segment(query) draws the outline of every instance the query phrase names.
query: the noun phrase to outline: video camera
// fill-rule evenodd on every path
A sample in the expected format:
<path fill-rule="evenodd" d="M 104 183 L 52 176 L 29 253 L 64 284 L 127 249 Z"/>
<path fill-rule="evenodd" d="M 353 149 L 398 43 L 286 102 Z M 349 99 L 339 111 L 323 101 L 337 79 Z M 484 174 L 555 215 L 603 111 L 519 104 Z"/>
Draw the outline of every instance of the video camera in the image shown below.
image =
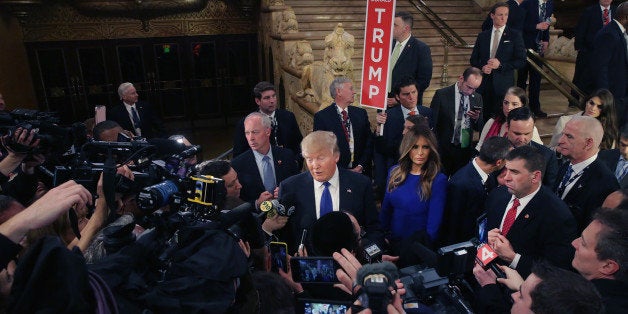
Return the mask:
<path fill-rule="evenodd" d="M 48 158 L 55 156 L 60 156 L 67 152 L 74 145 L 80 146 L 86 141 L 86 129 L 84 124 L 79 122 L 75 123 L 70 126 L 59 126 L 60 120 L 54 112 L 44 112 L 28 109 L 16 109 L 9 113 L 5 112 L 0 112 L 0 129 L 7 135 L 4 140 L 4 144 L 10 150 L 21 153 L 38 154 L 44 154 Z M 40 140 L 38 147 L 31 148 L 17 143 L 13 141 L 13 136 L 19 127 L 27 131 L 36 130 L 35 138 Z"/>
<path fill-rule="evenodd" d="M 404 307 L 409 313 L 412 308 L 418 311 L 424 311 L 426 307 L 437 313 L 474 313 L 467 300 L 472 297 L 472 288 L 464 279 L 465 274 L 472 272 L 476 255 L 476 247 L 472 241 L 468 241 L 441 248 L 437 251 L 436 267 L 414 266 L 407 267 L 400 270 L 401 277 L 400 279 L 406 289 L 406 293 L 404 297 Z"/>

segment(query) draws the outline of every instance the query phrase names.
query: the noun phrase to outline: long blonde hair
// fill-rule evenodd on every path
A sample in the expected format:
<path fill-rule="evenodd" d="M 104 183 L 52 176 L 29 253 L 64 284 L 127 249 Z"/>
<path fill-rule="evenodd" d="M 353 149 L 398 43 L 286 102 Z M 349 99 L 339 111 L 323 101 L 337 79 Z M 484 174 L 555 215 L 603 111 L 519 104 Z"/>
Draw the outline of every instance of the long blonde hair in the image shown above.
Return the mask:
<path fill-rule="evenodd" d="M 420 190 L 420 196 L 422 200 L 426 200 L 430 198 L 431 194 L 431 187 L 434 179 L 439 172 L 441 167 L 440 158 L 437 147 L 437 142 L 434 134 L 427 126 L 421 125 L 415 125 L 404 135 L 399 149 L 400 155 L 398 166 L 392 170 L 388 184 L 388 192 L 392 191 L 404 183 L 412 168 L 413 163 L 410 154 L 410 152 L 420 137 L 422 137 L 427 141 L 430 148 L 430 152 L 427 160 L 421 169 Z M 417 185 L 417 190 L 420 188 Z"/>

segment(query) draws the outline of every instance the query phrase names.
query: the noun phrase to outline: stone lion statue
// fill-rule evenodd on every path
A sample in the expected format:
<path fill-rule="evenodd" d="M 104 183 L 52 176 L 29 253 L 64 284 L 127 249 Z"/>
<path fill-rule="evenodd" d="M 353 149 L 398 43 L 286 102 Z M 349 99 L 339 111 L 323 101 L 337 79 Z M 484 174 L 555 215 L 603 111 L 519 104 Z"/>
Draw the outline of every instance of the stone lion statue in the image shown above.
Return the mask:
<path fill-rule="evenodd" d="M 302 71 L 304 67 L 313 63 L 314 59 L 311 46 L 309 42 L 304 40 L 296 42 L 289 51 L 289 57 L 290 59 L 289 66 L 294 69 L 298 71 Z"/>
<path fill-rule="evenodd" d="M 296 16 L 293 10 L 289 9 L 281 12 L 281 17 L 277 25 L 276 32 L 277 34 L 294 33 L 298 32 L 298 24 Z"/>
<path fill-rule="evenodd" d="M 324 62 L 316 61 L 303 67 L 303 73 L 301 79 L 303 91 L 297 93 L 297 96 L 306 98 L 308 102 L 318 103 L 321 107 L 325 107 L 334 102 L 330 94 L 329 87 L 334 78 L 340 76 L 346 76 L 352 79 L 353 71 L 352 57 L 354 52 L 354 36 L 346 32 L 339 22 L 334 31 L 325 38 L 325 49 L 323 58 Z"/>

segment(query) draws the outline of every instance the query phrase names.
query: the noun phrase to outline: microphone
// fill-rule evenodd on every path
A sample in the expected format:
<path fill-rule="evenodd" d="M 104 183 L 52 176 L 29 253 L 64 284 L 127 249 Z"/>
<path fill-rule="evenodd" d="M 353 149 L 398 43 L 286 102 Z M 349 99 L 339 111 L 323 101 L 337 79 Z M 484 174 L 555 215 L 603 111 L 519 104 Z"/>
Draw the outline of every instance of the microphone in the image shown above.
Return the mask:
<path fill-rule="evenodd" d="M 358 270 L 356 283 L 362 286 L 359 298 L 363 307 L 372 309 L 372 313 L 387 313 L 386 307 L 391 302 L 392 298 L 391 289 L 396 290 L 395 280 L 399 279 L 399 274 L 396 266 L 389 262 L 382 262 L 384 263 L 368 264 L 363 266 Z"/>
<path fill-rule="evenodd" d="M 366 260 L 369 264 L 371 263 L 375 263 L 382 262 L 382 258 L 383 250 L 374 242 L 366 238 L 362 238 L 363 247 Z"/>
<path fill-rule="evenodd" d="M 481 266 L 485 268 L 490 268 L 495 273 L 498 278 L 506 278 L 506 274 L 502 271 L 494 260 L 497 259 L 498 255 L 487 243 L 483 243 L 478 246 L 476 255 L 476 259 Z"/>
<path fill-rule="evenodd" d="M 276 200 L 265 201 L 260 204 L 260 209 L 262 212 L 266 212 L 268 217 L 271 218 L 275 216 L 273 215 L 279 214 L 277 215 L 289 217 L 294 213 L 295 208 L 296 207 L 292 206 L 286 210 L 285 206 L 281 204 L 278 200 L 274 199 Z"/>

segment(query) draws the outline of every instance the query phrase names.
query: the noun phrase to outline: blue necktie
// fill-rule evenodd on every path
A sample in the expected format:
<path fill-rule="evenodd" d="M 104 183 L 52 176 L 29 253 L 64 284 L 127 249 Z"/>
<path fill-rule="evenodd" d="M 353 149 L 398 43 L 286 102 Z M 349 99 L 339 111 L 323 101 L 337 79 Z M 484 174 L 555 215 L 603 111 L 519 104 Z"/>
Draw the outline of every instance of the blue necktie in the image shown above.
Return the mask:
<path fill-rule="evenodd" d="M 327 181 L 323 183 L 324 187 L 323 194 L 322 192 L 320 203 L 320 217 L 323 217 L 324 215 L 333 211 L 333 206 L 331 194 L 329 190 L 330 183 Z"/>
<path fill-rule="evenodd" d="M 627 161 L 622 157 L 620 157 L 615 173 L 615 175 L 619 182 L 620 181 L 621 181 L 628 171 L 628 161 Z"/>
<path fill-rule="evenodd" d="M 263 183 L 265 188 L 267 192 L 273 193 L 276 186 L 275 182 L 275 178 L 271 164 L 270 157 L 267 155 L 265 155 L 262 160 L 263 161 L 262 165 L 263 175 Z"/>
<path fill-rule="evenodd" d="M 573 170 L 571 164 L 569 164 L 566 172 L 557 190 L 557 194 L 561 199 L 563 194 L 565 190 L 569 180 L 570 179 L 572 174 L 573 174 Z"/>
<path fill-rule="evenodd" d="M 141 128 L 140 120 L 137 112 L 135 106 L 132 106 L 131 109 L 132 117 L 134 126 L 137 130 L 137 128 Z"/>

